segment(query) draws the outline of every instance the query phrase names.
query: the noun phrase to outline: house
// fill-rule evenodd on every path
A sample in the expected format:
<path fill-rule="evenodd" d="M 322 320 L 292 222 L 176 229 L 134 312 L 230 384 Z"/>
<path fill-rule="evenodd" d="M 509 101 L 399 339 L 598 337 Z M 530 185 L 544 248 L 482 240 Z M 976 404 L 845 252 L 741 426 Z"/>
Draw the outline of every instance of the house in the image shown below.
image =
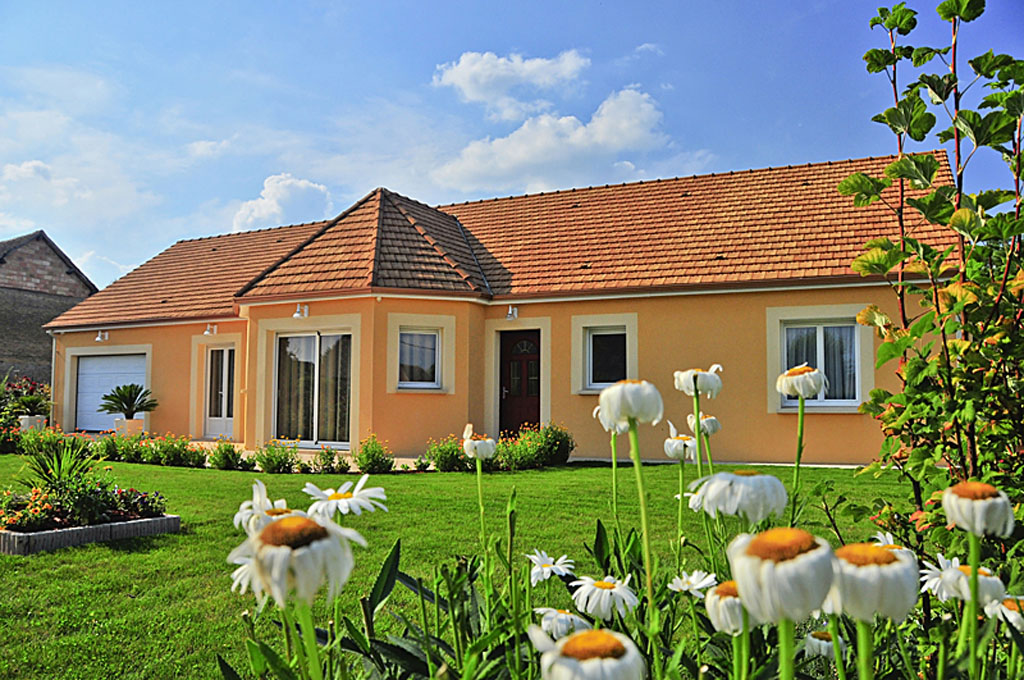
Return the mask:
<path fill-rule="evenodd" d="M 42 326 L 98 290 L 96 286 L 42 230 L 0 242 L 0 329 L 0 376 L 25 376 L 37 381 L 46 382 L 50 380 L 52 343 Z"/>
<path fill-rule="evenodd" d="M 791 461 L 795 447 L 796 403 L 782 399 L 773 388 L 778 373 L 805 360 L 825 368 L 831 386 L 826 396 L 808 401 L 806 461 L 861 462 L 874 457 L 881 439 L 876 424 L 856 407 L 876 384 L 896 387 L 888 369 L 873 369 L 877 338 L 853 319 L 869 303 L 892 311 L 893 298 L 884 280 L 860 278 L 848 266 L 867 240 L 897 229 L 882 202 L 859 208 L 835 192 L 838 182 L 856 171 L 878 176 L 894 158 L 884 157 L 594 187 L 432 207 L 379 187 L 334 220 L 180 241 L 47 325 L 55 337 L 54 391 L 58 421 L 66 428 L 99 429 L 110 425 L 95 409 L 100 394 L 117 383 L 140 382 L 150 387 L 161 406 L 148 416 L 147 430 L 205 437 L 228 436 L 252 449 L 275 437 L 347 447 L 374 432 L 404 456 L 422 453 L 428 439 L 461 432 L 466 421 L 493 435 L 526 422 L 559 422 L 575 434 L 578 457 L 608 456 L 608 438 L 591 416 L 601 388 L 621 378 L 646 378 L 662 390 L 668 418 L 682 425 L 693 403 L 673 388 L 673 370 L 721 363 L 725 390 L 704 408 L 724 423 L 712 446 L 717 460 Z M 641 430 L 644 456 L 661 458 L 665 424 Z M 939 245 L 953 240 L 935 225 L 914 224 L 913 235 Z M 950 179 L 948 160 L 939 152 L 943 182 Z"/>

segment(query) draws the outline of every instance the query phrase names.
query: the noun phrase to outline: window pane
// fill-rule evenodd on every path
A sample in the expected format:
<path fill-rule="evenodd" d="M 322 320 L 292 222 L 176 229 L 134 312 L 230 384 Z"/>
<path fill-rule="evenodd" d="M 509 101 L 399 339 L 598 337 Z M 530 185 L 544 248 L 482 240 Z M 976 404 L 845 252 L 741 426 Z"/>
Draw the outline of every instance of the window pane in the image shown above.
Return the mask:
<path fill-rule="evenodd" d="M 857 398 L 856 379 L 855 330 L 854 326 L 826 326 L 823 328 L 825 363 L 824 370 L 828 383 L 825 398 L 831 400 L 853 400 Z"/>
<path fill-rule="evenodd" d="M 438 335 L 434 333 L 419 333 L 401 332 L 400 337 L 399 381 L 404 383 L 411 382 L 437 384 L 437 347 Z"/>
<path fill-rule="evenodd" d="M 613 383 L 626 378 L 626 333 L 597 333 L 590 335 L 591 347 L 591 384 Z"/>
<path fill-rule="evenodd" d="M 349 442 L 349 412 L 351 335 L 325 335 L 320 338 L 320 360 L 319 393 L 318 440 L 337 442 Z"/>
<path fill-rule="evenodd" d="M 226 404 L 225 417 L 232 418 L 233 416 L 234 377 L 235 365 L 234 367 L 235 352 L 234 348 L 226 350 L 227 359 L 226 376 Z"/>
<path fill-rule="evenodd" d="M 789 327 L 785 329 L 786 339 L 786 346 L 785 350 L 786 364 L 782 369 L 785 370 L 805 363 L 813 367 L 819 367 L 817 357 L 817 327 Z M 797 397 L 785 396 L 783 401 L 795 403 L 798 401 Z"/>
<path fill-rule="evenodd" d="M 521 380 L 521 362 L 517 360 L 509 363 L 510 378 L 509 387 L 509 394 L 512 396 L 521 396 L 522 383 Z"/>
<path fill-rule="evenodd" d="M 529 360 L 527 363 L 527 396 L 539 396 L 539 360 Z"/>
<path fill-rule="evenodd" d="M 277 411 L 276 436 L 283 439 L 299 439 L 310 440 L 313 436 L 313 396 L 316 354 L 316 336 L 302 336 L 300 337 L 282 337 L 278 339 Z"/>
<path fill-rule="evenodd" d="M 207 402 L 209 417 L 223 417 L 223 379 L 224 371 L 223 362 L 224 350 L 214 349 L 209 352 L 209 365 L 208 369 L 209 381 L 209 386 Z"/>

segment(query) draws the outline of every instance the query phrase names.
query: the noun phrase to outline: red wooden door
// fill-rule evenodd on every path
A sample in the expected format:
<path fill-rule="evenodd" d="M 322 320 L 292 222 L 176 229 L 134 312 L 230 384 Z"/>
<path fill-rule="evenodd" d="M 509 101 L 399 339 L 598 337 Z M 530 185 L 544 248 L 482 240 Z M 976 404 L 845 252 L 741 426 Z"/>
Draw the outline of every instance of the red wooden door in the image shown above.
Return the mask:
<path fill-rule="evenodd" d="M 507 331 L 501 333 L 500 372 L 500 415 L 499 426 L 501 431 L 515 433 L 525 424 L 539 424 L 540 416 L 540 330 L 529 331 Z"/>

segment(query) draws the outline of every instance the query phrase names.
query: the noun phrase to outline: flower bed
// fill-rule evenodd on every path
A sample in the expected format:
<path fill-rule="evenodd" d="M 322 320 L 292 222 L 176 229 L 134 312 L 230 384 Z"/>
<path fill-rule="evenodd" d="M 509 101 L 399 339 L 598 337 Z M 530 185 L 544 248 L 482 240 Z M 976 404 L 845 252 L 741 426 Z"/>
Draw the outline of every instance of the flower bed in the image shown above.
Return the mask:
<path fill-rule="evenodd" d="M 127 520 L 98 525 L 28 532 L 0 531 L 0 554 L 13 555 L 28 555 L 43 551 L 49 551 L 86 544 L 176 532 L 180 531 L 180 515 L 164 515 L 160 517 Z"/>

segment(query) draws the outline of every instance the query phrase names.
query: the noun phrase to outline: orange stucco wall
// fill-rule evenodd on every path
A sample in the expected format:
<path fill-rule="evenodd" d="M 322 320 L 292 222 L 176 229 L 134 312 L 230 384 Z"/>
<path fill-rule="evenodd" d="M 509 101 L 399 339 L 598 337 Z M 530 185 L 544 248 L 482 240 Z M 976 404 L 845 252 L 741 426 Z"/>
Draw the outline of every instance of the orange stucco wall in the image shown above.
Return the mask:
<path fill-rule="evenodd" d="M 717 461 L 792 461 L 795 444 L 796 414 L 776 412 L 769 394 L 777 373 L 770 373 L 766 308 L 877 304 L 889 308 L 889 296 L 884 287 L 854 287 L 822 290 L 711 294 L 606 300 L 518 303 L 518 320 L 506 321 L 507 304 L 485 305 L 468 300 L 374 297 L 310 301 L 308 317 L 293 319 L 295 302 L 242 307 L 240 321 L 219 323 L 218 337 L 234 339 L 238 369 L 234 438 L 252 449 L 274 436 L 274 355 L 276 334 L 329 329 L 353 333 L 353 407 L 350 426 L 353 442 L 374 432 L 399 455 L 416 456 L 423 452 L 428 439 L 460 432 L 466 422 L 475 422 L 478 431 L 496 432 L 496 343 L 500 330 L 540 328 L 547 355 L 544 411 L 572 432 L 578 444 L 576 457 L 607 458 L 609 439 L 591 415 L 598 395 L 581 392 L 572 364 L 580 358 L 572 317 L 583 315 L 635 314 L 637 358 L 635 376 L 653 382 L 663 394 L 667 416 L 683 430 L 693 402 L 673 388 L 673 371 L 722 363 L 724 388 L 718 398 L 705 404 L 705 411 L 718 417 L 724 429 L 711 440 Z M 151 414 L 149 430 L 201 435 L 205 368 L 204 324 L 112 329 L 104 349 L 115 350 L 119 346 L 151 345 L 151 387 L 161 406 Z M 449 322 L 443 342 L 452 349 L 442 391 L 412 392 L 395 389 L 396 321 L 421 318 Z M 855 413 L 812 413 L 808 414 L 805 460 L 812 462 L 864 462 L 874 457 L 882 437 L 872 419 Z M 68 353 L 74 347 L 96 349 L 93 332 L 57 334 L 54 394 L 58 405 L 55 412 L 61 422 Z M 660 459 L 668 426 L 642 426 L 641 444 L 645 458 Z M 875 386 L 895 387 L 887 368 L 874 374 Z M 872 356 L 878 341 L 874 338 L 869 349 Z M 873 371 L 870 361 L 862 369 Z"/>

